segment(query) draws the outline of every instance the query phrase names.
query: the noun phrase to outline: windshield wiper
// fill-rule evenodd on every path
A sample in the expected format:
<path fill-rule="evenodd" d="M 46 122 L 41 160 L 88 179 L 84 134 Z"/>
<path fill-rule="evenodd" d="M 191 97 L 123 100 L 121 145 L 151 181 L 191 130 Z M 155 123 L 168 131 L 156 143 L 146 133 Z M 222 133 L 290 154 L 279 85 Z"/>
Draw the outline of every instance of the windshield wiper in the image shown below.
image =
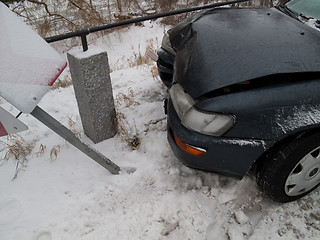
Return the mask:
<path fill-rule="evenodd" d="M 297 17 L 300 16 L 285 5 L 282 4 L 276 7 L 276 8 L 280 10 L 282 12 L 299 21 L 301 20 Z"/>

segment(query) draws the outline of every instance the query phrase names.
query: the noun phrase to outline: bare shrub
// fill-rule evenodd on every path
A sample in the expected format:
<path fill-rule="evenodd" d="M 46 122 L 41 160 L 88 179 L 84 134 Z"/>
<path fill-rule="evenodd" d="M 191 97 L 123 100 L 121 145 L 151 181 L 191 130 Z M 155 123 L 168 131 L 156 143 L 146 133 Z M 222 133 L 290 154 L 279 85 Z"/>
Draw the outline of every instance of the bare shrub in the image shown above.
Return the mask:
<path fill-rule="evenodd" d="M 156 0 L 154 1 L 155 9 L 161 9 L 163 11 L 168 11 L 174 9 L 175 9 L 176 5 L 179 0 Z"/>
<path fill-rule="evenodd" d="M 204 5 L 222 1 L 220 0 L 211 1 L 205 0 L 155 0 L 151 1 L 137 0 L 110 0 L 106 1 L 90 0 L 58 0 L 54 1 L 36 0 L 25 0 L 16 2 L 14 0 L 10 5 L 11 10 L 23 18 L 28 24 L 33 26 L 42 37 L 46 37 L 96 26 L 118 21 L 129 19 L 135 16 L 140 16 L 152 13 L 171 11 L 171 10 Z M 233 4 L 233 7 L 247 6 L 260 7 L 270 7 L 284 0 L 253 0 L 252 2 Z M 162 24 L 174 25 L 195 12 L 167 17 L 162 19 Z M 59 42 L 67 45 L 67 50 L 76 45 L 80 45 L 80 41 L 77 37 Z M 101 36 L 118 29 L 112 29 L 101 32 L 90 34 L 89 40 L 92 36 Z"/>
<path fill-rule="evenodd" d="M 120 0 L 116 0 L 116 5 L 120 13 L 121 13 L 123 9 L 122 8 L 122 1 Z"/>
<path fill-rule="evenodd" d="M 134 129 L 131 127 L 125 115 L 118 110 L 116 110 L 116 124 L 117 132 L 119 133 L 122 140 L 127 143 L 127 145 L 133 150 L 135 150 L 139 149 L 141 143 L 140 140 L 137 128 L 134 125 Z"/>
<path fill-rule="evenodd" d="M 88 0 L 59 0 L 55 1 L 33 0 L 26 0 L 17 2 L 11 4 L 11 9 L 23 18 L 30 24 L 36 27 L 42 34 L 46 33 L 48 28 L 57 30 L 62 28 L 62 30 L 77 30 L 98 25 L 105 24 L 111 21 L 128 19 L 134 16 L 146 14 L 152 9 L 157 12 L 163 12 L 175 9 L 204 5 L 222 1 L 217 0 L 213 1 L 203 0 L 156 0 L 152 1 L 136 0 L 110 0 L 106 1 Z M 285 0 L 253 0 L 252 3 L 254 6 L 266 6 L 270 7 L 279 2 L 283 2 Z M 235 6 L 249 6 L 251 3 L 242 3 Z"/>
<path fill-rule="evenodd" d="M 133 149 L 134 150 L 138 149 L 140 145 L 140 141 L 138 131 L 135 125 L 134 124 L 134 128 L 130 126 L 130 125 L 126 117 L 120 110 L 120 105 L 124 104 L 126 108 L 139 105 L 139 103 L 134 100 L 134 92 L 133 90 L 129 88 L 128 90 L 128 94 L 120 93 L 116 96 L 115 100 L 116 112 L 116 125 L 117 131 L 123 141 L 127 143 L 127 145 Z"/>

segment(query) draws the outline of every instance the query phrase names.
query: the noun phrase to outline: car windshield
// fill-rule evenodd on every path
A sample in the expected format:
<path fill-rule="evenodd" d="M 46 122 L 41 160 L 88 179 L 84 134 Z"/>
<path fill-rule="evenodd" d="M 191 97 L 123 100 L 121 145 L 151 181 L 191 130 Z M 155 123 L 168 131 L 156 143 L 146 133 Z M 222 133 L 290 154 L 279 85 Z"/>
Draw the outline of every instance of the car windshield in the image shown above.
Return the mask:
<path fill-rule="evenodd" d="M 316 19 L 320 19 L 320 0 L 291 0 L 285 4 L 285 6 L 294 12 L 304 16 L 309 17 Z"/>

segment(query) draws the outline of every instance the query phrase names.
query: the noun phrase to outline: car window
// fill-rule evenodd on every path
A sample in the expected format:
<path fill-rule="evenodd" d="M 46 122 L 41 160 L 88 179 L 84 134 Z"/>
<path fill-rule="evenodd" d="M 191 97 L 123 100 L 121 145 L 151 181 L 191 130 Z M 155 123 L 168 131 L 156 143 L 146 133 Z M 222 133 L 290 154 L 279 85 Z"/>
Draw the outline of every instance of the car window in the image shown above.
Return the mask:
<path fill-rule="evenodd" d="M 320 0 L 292 0 L 285 4 L 285 5 L 291 10 L 299 14 L 302 14 L 307 17 L 311 17 L 316 19 L 320 19 Z"/>

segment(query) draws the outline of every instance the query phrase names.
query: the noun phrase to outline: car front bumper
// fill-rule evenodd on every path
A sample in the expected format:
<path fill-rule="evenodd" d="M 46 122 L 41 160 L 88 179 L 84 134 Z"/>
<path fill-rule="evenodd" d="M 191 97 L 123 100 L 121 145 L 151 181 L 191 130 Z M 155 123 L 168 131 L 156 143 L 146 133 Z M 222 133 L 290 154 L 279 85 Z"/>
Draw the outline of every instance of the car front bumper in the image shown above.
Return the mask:
<path fill-rule="evenodd" d="M 184 127 L 181 123 L 174 108 L 170 98 L 167 105 L 168 119 L 168 140 L 175 155 L 185 165 L 193 168 L 211 172 L 216 172 L 225 175 L 241 179 L 249 170 L 254 162 L 264 153 L 264 151 L 274 144 L 274 142 L 254 139 L 244 139 L 236 138 L 218 137 L 201 134 L 190 130 Z M 191 155 L 182 150 L 177 144 L 173 135 L 174 133 L 180 140 L 189 145 L 204 149 L 207 151 L 204 155 L 197 157 Z"/>

